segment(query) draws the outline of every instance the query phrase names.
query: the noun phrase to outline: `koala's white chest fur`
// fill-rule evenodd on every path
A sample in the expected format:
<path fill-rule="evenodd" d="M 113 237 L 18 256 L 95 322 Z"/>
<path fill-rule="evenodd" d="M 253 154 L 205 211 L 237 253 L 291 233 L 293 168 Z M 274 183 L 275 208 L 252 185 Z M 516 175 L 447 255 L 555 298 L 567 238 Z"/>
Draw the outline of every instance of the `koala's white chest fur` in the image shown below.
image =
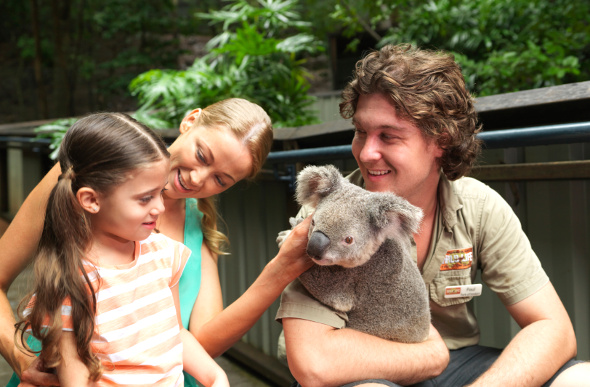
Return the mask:
<path fill-rule="evenodd" d="M 348 313 L 348 327 L 384 338 L 402 342 L 420 342 L 428 337 L 430 322 L 428 294 L 418 269 L 411 257 L 411 235 L 418 228 L 422 215 L 420 210 L 394 194 L 368 192 L 344 179 L 335 167 L 311 167 L 305 169 L 298 175 L 297 200 L 301 205 L 309 204 L 315 207 L 307 251 L 317 264 L 300 276 L 301 283 L 319 301 L 336 310 Z"/>

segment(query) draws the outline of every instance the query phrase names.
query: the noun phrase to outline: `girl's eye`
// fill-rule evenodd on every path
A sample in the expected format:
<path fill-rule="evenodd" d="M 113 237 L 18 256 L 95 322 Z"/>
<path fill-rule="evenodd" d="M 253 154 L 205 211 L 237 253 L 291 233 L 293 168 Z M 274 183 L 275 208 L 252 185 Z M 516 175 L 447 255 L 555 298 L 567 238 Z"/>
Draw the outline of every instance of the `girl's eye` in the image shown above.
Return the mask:
<path fill-rule="evenodd" d="M 165 191 L 169 190 L 167 188 L 163 188 L 160 193 L 160 195 L 163 195 Z"/>
<path fill-rule="evenodd" d="M 344 240 L 346 244 L 350 244 L 349 245 L 353 243 L 354 239 L 353 237 L 349 236 L 345 237 L 345 240 Z"/>
<path fill-rule="evenodd" d="M 140 202 L 145 203 L 143 204 L 148 203 L 153 199 L 153 196 L 145 196 L 140 199 Z"/>

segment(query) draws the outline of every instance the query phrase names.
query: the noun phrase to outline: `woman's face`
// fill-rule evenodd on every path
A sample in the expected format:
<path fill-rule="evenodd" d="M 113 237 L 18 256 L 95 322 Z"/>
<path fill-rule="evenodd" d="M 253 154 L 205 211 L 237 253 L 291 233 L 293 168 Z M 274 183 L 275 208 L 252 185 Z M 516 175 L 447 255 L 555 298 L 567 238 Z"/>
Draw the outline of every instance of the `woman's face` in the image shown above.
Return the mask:
<path fill-rule="evenodd" d="M 169 148 L 171 169 L 165 194 L 169 198 L 175 199 L 188 198 L 206 198 L 222 192 L 249 175 L 253 161 L 248 149 L 242 144 L 228 128 L 222 126 L 209 128 L 195 125 L 191 126 L 186 125 L 181 127 L 179 136 Z"/>

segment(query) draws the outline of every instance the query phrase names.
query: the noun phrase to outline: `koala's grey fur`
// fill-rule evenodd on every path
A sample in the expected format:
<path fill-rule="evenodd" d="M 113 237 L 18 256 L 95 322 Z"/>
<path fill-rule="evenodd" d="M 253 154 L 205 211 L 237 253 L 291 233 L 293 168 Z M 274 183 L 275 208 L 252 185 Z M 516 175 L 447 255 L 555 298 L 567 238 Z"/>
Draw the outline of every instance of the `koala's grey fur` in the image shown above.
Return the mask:
<path fill-rule="evenodd" d="M 346 312 L 348 316 L 348 327 L 384 338 L 400 342 L 421 342 L 428 338 L 430 322 L 428 294 L 418 269 L 411 257 L 411 235 L 418 230 L 423 211 L 392 193 L 366 191 L 345 179 L 334 166 L 308 166 L 298 175 L 296 197 L 299 204 L 315 207 L 309 233 L 307 252 L 317 264 L 299 277 L 302 284 L 316 299 L 338 311 Z"/>

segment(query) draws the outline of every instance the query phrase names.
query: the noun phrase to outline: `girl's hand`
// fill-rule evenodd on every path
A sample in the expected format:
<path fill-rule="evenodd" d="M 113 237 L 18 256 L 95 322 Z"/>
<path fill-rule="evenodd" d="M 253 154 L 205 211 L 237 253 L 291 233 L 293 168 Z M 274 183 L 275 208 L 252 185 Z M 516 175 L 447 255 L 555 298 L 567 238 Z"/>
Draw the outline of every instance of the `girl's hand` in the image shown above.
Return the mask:
<path fill-rule="evenodd" d="M 26 387 L 49 386 L 60 386 L 58 376 L 45 370 L 41 362 L 37 356 L 30 364 L 28 368 L 24 370 L 20 378 L 21 381 L 18 387 Z"/>

